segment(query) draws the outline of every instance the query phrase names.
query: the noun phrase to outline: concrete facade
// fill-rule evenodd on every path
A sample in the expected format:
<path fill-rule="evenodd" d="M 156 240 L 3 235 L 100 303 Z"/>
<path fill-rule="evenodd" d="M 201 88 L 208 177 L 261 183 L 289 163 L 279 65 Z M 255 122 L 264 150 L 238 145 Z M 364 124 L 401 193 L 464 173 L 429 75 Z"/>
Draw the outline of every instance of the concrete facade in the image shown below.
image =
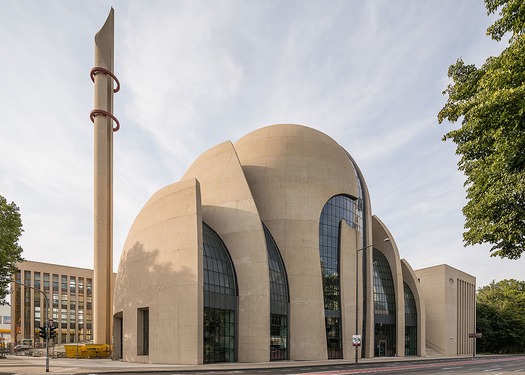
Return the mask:
<path fill-rule="evenodd" d="M 110 117 L 99 113 L 93 117 L 94 137 L 94 277 L 93 281 L 94 305 L 94 318 L 98 323 L 94 332 L 94 344 L 110 344 L 112 335 L 111 322 L 112 324 L 113 275 L 113 123 Z M 103 28 L 95 35 L 95 67 L 105 69 L 113 73 L 114 61 L 114 11 L 112 8 Z M 113 80 L 109 75 L 99 72 L 94 75 L 94 101 L 95 111 L 113 112 Z"/>
<path fill-rule="evenodd" d="M 116 291 L 114 303 L 116 313 L 114 327 L 117 332 L 114 336 L 116 356 L 136 362 L 167 363 L 199 363 L 202 359 L 202 319 L 203 315 L 202 296 L 202 268 L 202 231 L 201 204 L 199 183 L 193 178 L 183 182 L 167 186 L 153 195 L 136 219 L 127 238 L 120 262 L 115 285 Z M 149 316 L 155 319 L 150 323 L 149 350 L 147 356 L 137 348 L 144 343 L 139 337 L 138 310 L 149 309 Z"/>
<path fill-rule="evenodd" d="M 419 281 L 426 308 L 426 343 L 429 348 L 447 356 L 465 354 L 472 354 L 474 346 L 473 340 L 468 335 L 476 332 L 476 309 L 475 304 L 476 282 L 475 277 L 450 266 L 444 264 L 414 271 Z"/>
<path fill-rule="evenodd" d="M 372 214 L 368 188 L 355 162 L 343 148 L 327 135 L 305 126 L 282 124 L 258 129 L 234 143 L 224 142 L 203 153 L 190 167 L 179 182 L 168 186 L 153 195 L 136 218 L 123 248 L 114 293 L 114 338 L 116 357 L 131 362 L 198 364 L 208 361 L 203 346 L 210 336 L 210 325 L 203 316 L 206 308 L 202 290 L 206 284 L 203 260 L 203 225 L 210 226 L 227 250 L 235 274 L 237 306 L 235 310 L 235 360 L 242 362 L 260 362 L 279 359 L 304 360 L 321 360 L 329 358 L 354 358 L 356 348 L 352 344 L 353 335 L 361 335 L 364 343 L 357 355 L 373 358 L 377 349 L 376 299 L 381 298 L 382 285 L 374 286 L 378 281 L 393 284 L 388 299 L 396 332 L 389 343 L 389 354 L 405 356 L 405 288 L 409 287 L 417 313 L 417 355 L 425 355 L 426 331 L 424 293 L 409 263 L 401 259 L 394 238 L 384 223 Z M 338 220 L 337 251 L 333 261 L 336 296 L 333 309 L 328 311 L 328 259 L 323 260 L 320 223 L 328 203 L 339 196 L 342 203 L 351 205 L 356 221 Z M 287 308 L 276 314 L 275 281 L 286 282 Z M 273 272 L 268 232 L 274 240 L 285 271 L 278 276 Z M 386 280 L 379 278 L 374 255 L 384 255 Z M 274 357 L 276 336 L 280 336 L 284 357 Z M 334 330 L 339 336 L 329 336 L 328 328 L 332 321 L 337 323 Z"/>

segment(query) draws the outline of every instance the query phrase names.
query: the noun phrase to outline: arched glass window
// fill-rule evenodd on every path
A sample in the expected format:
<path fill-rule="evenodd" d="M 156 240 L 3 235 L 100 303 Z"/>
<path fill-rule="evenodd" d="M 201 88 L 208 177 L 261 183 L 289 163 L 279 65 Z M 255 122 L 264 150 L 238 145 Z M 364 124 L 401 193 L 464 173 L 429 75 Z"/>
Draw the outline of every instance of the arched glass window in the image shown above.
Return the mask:
<path fill-rule="evenodd" d="M 341 220 L 345 220 L 350 226 L 361 232 L 362 212 L 358 210 L 357 200 L 348 196 L 339 195 L 331 198 L 324 206 L 320 217 L 319 236 L 320 253 L 323 282 L 323 287 L 325 314 L 325 324 L 327 339 L 328 358 L 333 359 L 342 358 L 342 343 L 340 297 L 340 290 L 339 267 L 340 251 L 339 247 L 340 239 L 340 224 Z"/>
<path fill-rule="evenodd" d="M 204 291 L 204 354 L 204 363 L 225 362 L 235 362 L 236 344 L 237 287 L 234 267 L 226 247 L 216 232 L 203 222 L 203 257 Z"/>
<path fill-rule="evenodd" d="M 358 220 L 358 227 L 363 229 L 359 232 L 361 240 L 362 247 L 367 247 L 367 239 L 366 212 L 367 208 L 363 186 L 364 184 L 362 175 L 358 169 L 355 162 L 348 152 L 346 152 L 351 162 L 357 182 L 358 190 L 357 204 Z M 362 300 L 358 303 L 363 307 L 362 341 L 362 347 L 366 347 L 367 333 L 367 327 L 366 320 L 368 315 L 367 312 L 367 305 L 366 301 L 368 283 L 363 283 L 363 292 L 361 295 Z M 368 264 L 367 257 L 367 252 L 363 250 L 363 259 L 361 272 L 363 280 L 367 280 L 368 271 L 367 264 Z M 361 350 L 361 355 L 363 356 L 365 352 Z"/>
<path fill-rule="evenodd" d="M 396 313 L 395 292 L 393 279 L 390 267 L 387 259 L 380 251 L 374 248 L 373 253 L 373 282 L 374 294 L 374 325 L 375 329 L 374 336 L 374 350 L 375 356 L 394 356 L 396 353 Z"/>
<path fill-rule="evenodd" d="M 283 260 L 280 254 L 278 247 L 266 226 L 263 224 L 267 247 L 269 268 L 270 290 L 270 360 L 272 361 L 288 359 L 288 323 L 289 297 L 288 282 Z"/>
<path fill-rule="evenodd" d="M 405 316 L 405 355 L 417 355 L 417 311 L 416 302 L 414 296 L 410 287 L 405 283 L 403 283 L 404 287 L 404 294 Z"/>

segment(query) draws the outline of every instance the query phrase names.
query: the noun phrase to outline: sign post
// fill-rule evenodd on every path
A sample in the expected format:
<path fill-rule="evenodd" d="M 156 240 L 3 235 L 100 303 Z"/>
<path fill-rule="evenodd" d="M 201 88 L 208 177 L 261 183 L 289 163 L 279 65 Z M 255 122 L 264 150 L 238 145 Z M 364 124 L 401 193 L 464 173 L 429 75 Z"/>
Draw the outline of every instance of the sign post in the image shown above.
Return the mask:
<path fill-rule="evenodd" d="M 352 340 L 352 344 L 355 348 L 355 362 L 358 363 L 358 355 L 359 347 L 361 346 L 361 342 L 362 338 L 361 335 L 353 335 Z"/>
<path fill-rule="evenodd" d="M 473 346 L 473 357 L 475 357 L 476 353 L 476 339 L 482 337 L 482 333 L 469 333 L 468 336 L 469 338 L 473 338 L 474 339 Z"/>
<path fill-rule="evenodd" d="M 11 280 L 11 282 L 18 284 L 27 288 L 33 289 L 33 290 L 37 291 L 43 295 L 44 299 L 44 303 L 45 323 L 44 327 L 39 327 L 40 331 L 40 337 L 42 337 L 42 330 L 45 339 L 46 347 L 46 355 L 45 368 L 45 372 L 49 372 L 49 333 L 48 324 L 49 306 L 49 301 L 47 295 L 43 291 L 32 286 L 21 282 L 16 280 Z"/>

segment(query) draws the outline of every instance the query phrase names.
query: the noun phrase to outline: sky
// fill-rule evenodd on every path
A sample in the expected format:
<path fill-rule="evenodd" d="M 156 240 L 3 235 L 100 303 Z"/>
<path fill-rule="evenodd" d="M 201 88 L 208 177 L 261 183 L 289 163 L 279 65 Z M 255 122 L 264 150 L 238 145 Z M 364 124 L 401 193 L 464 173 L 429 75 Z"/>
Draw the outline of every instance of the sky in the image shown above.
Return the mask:
<path fill-rule="evenodd" d="M 86 268 L 93 268 L 93 126 L 88 116 L 93 107 L 93 84 L 88 76 L 94 62 L 94 35 L 103 25 L 111 7 L 115 8 L 115 71 L 122 88 L 115 96 L 114 112 L 122 127 L 114 135 L 114 266 L 115 272 L 130 225 L 151 195 L 164 186 L 178 181 L 193 161 L 206 150 L 227 140 L 234 141 L 263 126 L 280 123 L 302 124 L 326 133 L 350 153 L 361 169 L 370 192 L 372 210 L 390 229 L 402 258 L 406 258 L 415 270 L 444 263 L 476 276 L 478 287 L 507 278 L 525 280 L 524 259 L 512 260 L 490 257 L 490 245 L 464 247 L 462 240 L 464 221 L 461 210 L 465 203 L 464 175 L 457 169 L 458 158 L 452 141 L 442 142 L 442 136 L 460 124 L 438 123 L 437 114 L 447 100 L 442 93 L 449 82 L 446 69 L 459 58 L 479 66 L 491 55 L 498 55 L 508 42 L 495 42 L 486 36 L 486 29 L 496 18 L 487 15 L 482 0 L 256 1 L 115 1 L 2 0 L 0 15 L 0 194 L 20 207 L 24 230 L 20 241 L 25 259 Z"/>

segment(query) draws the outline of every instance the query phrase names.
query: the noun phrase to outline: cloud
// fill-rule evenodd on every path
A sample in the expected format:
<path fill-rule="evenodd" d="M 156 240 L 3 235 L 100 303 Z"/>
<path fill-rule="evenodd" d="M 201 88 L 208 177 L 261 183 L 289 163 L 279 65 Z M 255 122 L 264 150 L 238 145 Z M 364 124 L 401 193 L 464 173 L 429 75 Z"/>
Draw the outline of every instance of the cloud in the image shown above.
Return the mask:
<path fill-rule="evenodd" d="M 170 2 L 100 1 L 70 4 L 31 0 L 5 3 L 0 14 L 0 68 L 2 116 L 0 123 L 0 194 L 20 205 L 25 231 L 22 241 L 27 259 L 92 268 L 93 230 L 93 130 L 88 115 L 93 105 L 93 87 L 88 75 L 93 63 L 93 37 L 103 23 L 112 4 L 116 11 L 115 69 L 123 88 L 115 97 L 115 113 L 123 126 L 114 138 L 114 259 L 116 267 L 127 232 L 139 210 L 155 191 L 178 180 L 196 157 L 207 149 L 228 139 L 235 141 L 252 130 L 273 123 L 301 123 L 324 131 L 351 153 L 362 170 L 372 196 L 373 209 L 391 230 L 402 254 L 415 268 L 434 262 L 446 263 L 483 277 L 495 259 L 488 259 L 486 247 L 463 249 L 461 238 L 463 219 L 460 209 L 464 203 L 463 176 L 457 170 L 453 143 L 440 141 L 450 124 L 437 125 L 436 114 L 447 99 L 440 94 L 447 84 L 447 69 L 459 56 L 478 65 L 504 48 L 483 35 L 494 17 L 487 17 L 482 3 L 476 0 L 456 1 L 364 1 Z M 493 277 L 500 279 L 518 269 L 519 263 L 499 262 Z"/>

